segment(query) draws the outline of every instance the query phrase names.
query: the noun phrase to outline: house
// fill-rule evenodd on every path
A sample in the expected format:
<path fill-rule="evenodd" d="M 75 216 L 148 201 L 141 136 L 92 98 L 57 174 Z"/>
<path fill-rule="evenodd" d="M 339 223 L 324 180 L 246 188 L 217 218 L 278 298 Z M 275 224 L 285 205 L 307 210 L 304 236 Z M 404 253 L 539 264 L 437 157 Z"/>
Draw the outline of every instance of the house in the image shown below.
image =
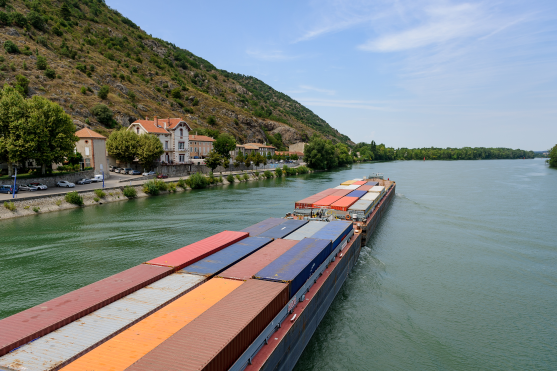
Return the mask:
<path fill-rule="evenodd" d="M 213 138 L 201 135 L 189 135 L 189 139 L 191 147 L 191 154 L 192 158 L 198 159 L 203 158 L 213 149 L 213 143 L 215 140 Z"/>
<path fill-rule="evenodd" d="M 106 137 L 87 128 L 84 128 L 74 133 L 79 139 L 76 145 L 76 152 L 80 152 L 84 160 L 84 167 L 93 167 L 96 174 L 101 174 L 101 165 L 106 177 L 109 177 L 107 153 L 106 148 Z"/>
<path fill-rule="evenodd" d="M 159 119 L 156 115 L 153 120 L 138 120 L 131 124 L 127 129 L 134 131 L 139 135 L 150 134 L 157 136 L 163 145 L 164 152 L 161 156 L 159 162 L 169 164 L 181 164 L 190 163 L 190 154 L 189 133 L 191 129 L 190 125 L 181 118 L 173 118 Z"/>
<path fill-rule="evenodd" d="M 244 145 L 244 155 L 248 155 L 252 153 L 258 153 L 265 157 L 267 157 L 269 153 L 272 157 L 275 153 L 276 149 L 274 146 L 270 146 L 265 144 L 255 143 L 248 143 Z"/>
<path fill-rule="evenodd" d="M 243 157 L 245 154 L 245 147 L 246 146 L 237 144 L 236 147 L 236 149 L 232 151 L 230 151 L 230 158 L 233 160 L 235 160 L 238 155 L 241 154 L 242 154 Z"/>

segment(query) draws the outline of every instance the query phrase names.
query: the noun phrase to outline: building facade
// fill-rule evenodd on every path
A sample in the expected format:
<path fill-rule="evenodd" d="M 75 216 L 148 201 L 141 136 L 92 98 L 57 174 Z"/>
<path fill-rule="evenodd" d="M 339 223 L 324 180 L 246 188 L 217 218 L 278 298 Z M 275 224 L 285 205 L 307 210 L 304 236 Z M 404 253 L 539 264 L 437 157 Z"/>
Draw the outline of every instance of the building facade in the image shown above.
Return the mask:
<path fill-rule="evenodd" d="M 299 143 L 291 144 L 289 147 L 289 152 L 299 152 L 304 153 L 305 146 L 308 144 L 303 142 L 297 142 Z"/>
<path fill-rule="evenodd" d="M 270 146 L 265 144 L 255 143 L 248 143 L 243 146 L 244 148 L 244 155 L 249 155 L 253 153 L 258 153 L 267 158 L 269 153 L 272 157 L 275 153 L 276 149 L 274 146 Z"/>
<path fill-rule="evenodd" d="M 95 174 L 101 174 L 101 171 L 104 171 L 105 177 L 109 178 L 108 161 L 108 157 L 106 149 L 106 142 L 107 138 L 85 127 L 74 134 L 80 139 L 76 144 L 76 152 L 80 152 L 84 160 L 84 167 L 93 167 L 95 171 Z"/>
<path fill-rule="evenodd" d="M 150 134 L 157 136 L 161 142 L 164 152 L 158 161 L 163 164 L 183 164 L 190 163 L 190 151 L 189 134 L 191 127 L 186 121 L 181 118 L 175 118 L 159 119 L 156 115 L 153 120 L 138 120 L 131 124 L 127 129 L 134 131 L 139 135 Z"/>
<path fill-rule="evenodd" d="M 202 135 L 189 135 L 189 139 L 191 147 L 191 154 L 192 158 L 197 159 L 203 159 L 213 148 L 213 143 L 216 139 Z"/>

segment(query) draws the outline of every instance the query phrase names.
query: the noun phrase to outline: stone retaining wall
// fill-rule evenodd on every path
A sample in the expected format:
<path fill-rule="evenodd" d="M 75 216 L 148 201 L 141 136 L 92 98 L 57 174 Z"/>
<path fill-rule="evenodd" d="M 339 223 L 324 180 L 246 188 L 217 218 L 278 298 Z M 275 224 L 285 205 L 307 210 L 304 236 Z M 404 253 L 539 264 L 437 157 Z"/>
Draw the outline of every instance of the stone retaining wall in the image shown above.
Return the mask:
<path fill-rule="evenodd" d="M 27 184 L 36 182 L 47 185 L 49 188 L 54 187 L 58 181 L 65 180 L 74 183 L 80 179 L 85 178 L 92 178 L 95 174 L 94 170 L 88 170 L 64 175 L 51 176 L 49 177 L 25 178 L 18 178 L 15 183 L 19 186 Z M 0 180 L 0 185 L 13 185 L 13 178 L 11 179 L 6 179 Z"/>

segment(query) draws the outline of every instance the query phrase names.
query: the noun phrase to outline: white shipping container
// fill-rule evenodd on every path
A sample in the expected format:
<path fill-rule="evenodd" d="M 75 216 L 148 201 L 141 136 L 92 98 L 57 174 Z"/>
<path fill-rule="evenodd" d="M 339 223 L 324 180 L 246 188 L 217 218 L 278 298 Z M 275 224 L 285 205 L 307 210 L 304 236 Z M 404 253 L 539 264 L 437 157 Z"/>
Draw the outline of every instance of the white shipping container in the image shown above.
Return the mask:
<path fill-rule="evenodd" d="M 333 188 L 336 189 L 349 189 L 351 188 L 347 188 L 350 186 L 346 186 L 340 185 L 336 187 Z"/>
<path fill-rule="evenodd" d="M 301 241 L 304 238 L 308 238 L 312 236 L 327 225 L 329 222 L 317 221 L 310 221 L 302 227 L 282 239 L 297 240 Z"/>
<path fill-rule="evenodd" d="M 206 277 L 178 272 L 164 278 L 69 324 L 5 355 L 0 358 L 0 368 L 5 367 L 15 370 L 31 370 L 35 371 L 50 370 L 68 361 L 94 347 L 106 339 L 146 317 L 170 302 L 188 292 L 205 281 Z"/>
<path fill-rule="evenodd" d="M 380 197 L 380 194 L 375 192 L 368 192 L 363 196 L 359 199 L 362 200 L 372 201 L 374 202 L 378 201 Z"/>
<path fill-rule="evenodd" d="M 383 186 L 375 186 L 371 188 L 368 192 L 372 192 L 383 193 L 385 191 L 385 187 Z"/>
<path fill-rule="evenodd" d="M 346 187 L 345 189 L 351 190 L 355 190 L 359 188 L 362 185 L 351 185 L 347 186 L 344 187 Z"/>

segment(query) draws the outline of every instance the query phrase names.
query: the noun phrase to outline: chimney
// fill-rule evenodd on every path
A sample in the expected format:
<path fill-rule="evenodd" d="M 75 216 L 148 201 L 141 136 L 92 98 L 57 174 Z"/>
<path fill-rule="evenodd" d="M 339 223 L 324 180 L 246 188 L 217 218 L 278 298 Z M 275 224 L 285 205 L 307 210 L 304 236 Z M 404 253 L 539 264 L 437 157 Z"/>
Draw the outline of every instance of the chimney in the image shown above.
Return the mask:
<path fill-rule="evenodd" d="M 158 126 L 158 117 L 156 116 L 154 116 L 154 124 L 157 128 Z"/>
<path fill-rule="evenodd" d="M 164 125 L 164 129 L 167 129 L 167 123 L 165 120 Z"/>

